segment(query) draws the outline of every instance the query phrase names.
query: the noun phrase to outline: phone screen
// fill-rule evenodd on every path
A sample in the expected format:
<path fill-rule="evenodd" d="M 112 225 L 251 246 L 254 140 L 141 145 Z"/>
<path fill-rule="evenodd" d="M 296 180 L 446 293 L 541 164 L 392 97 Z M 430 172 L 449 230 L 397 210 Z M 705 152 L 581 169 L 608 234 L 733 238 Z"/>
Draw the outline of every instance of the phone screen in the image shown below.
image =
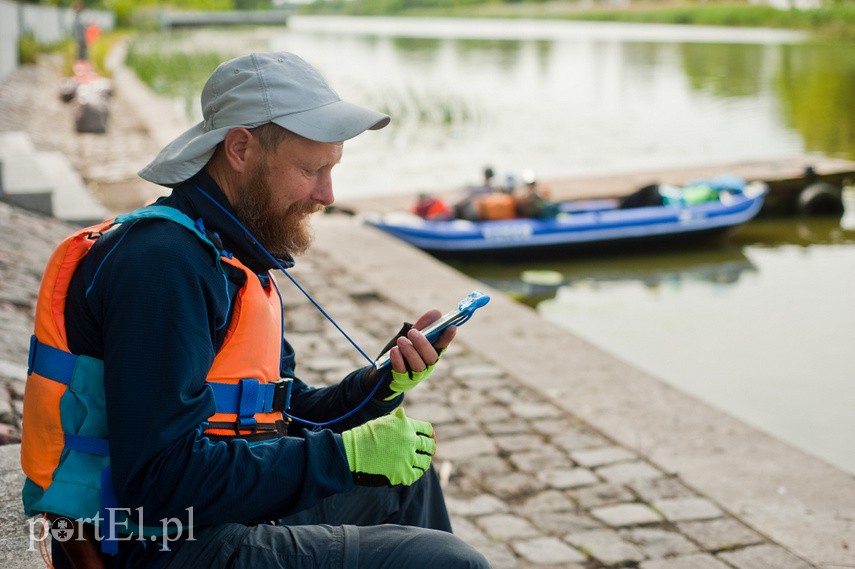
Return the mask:
<path fill-rule="evenodd" d="M 475 310 L 485 305 L 489 300 L 489 296 L 477 291 L 471 293 L 458 304 L 458 308 L 444 314 L 438 319 L 420 331 L 432 343 L 447 326 L 465 323 L 471 316 Z M 375 366 L 377 369 L 381 369 L 390 363 L 390 349 L 375 361 Z"/>

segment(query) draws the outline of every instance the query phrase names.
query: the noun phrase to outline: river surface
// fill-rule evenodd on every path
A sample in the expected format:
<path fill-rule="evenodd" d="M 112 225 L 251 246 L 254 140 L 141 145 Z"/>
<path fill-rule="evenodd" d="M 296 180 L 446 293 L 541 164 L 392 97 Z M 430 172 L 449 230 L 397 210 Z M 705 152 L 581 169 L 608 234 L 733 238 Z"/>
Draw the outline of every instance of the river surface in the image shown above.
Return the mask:
<path fill-rule="evenodd" d="M 456 268 L 536 308 L 540 315 L 668 383 L 855 475 L 855 351 L 855 293 L 855 232 L 841 230 L 838 219 L 784 220 L 761 219 L 750 223 L 725 241 L 686 251 L 661 251 L 644 255 L 573 259 L 500 265 L 472 263 L 456 264 Z"/>
<path fill-rule="evenodd" d="M 482 167 L 492 164 L 500 180 L 531 168 L 543 179 L 800 156 L 813 153 L 855 160 L 855 46 L 808 42 L 801 32 L 774 30 L 576 22 L 320 17 L 295 16 L 286 28 L 239 30 L 211 29 L 143 37 L 134 46 L 141 51 L 179 50 L 218 55 L 220 60 L 253 50 L 286 50 L 296 52 L 318 67 L 343 98 L 390 113 L 394 121 L 384 130 L 366 134 L 348 142 L 334 178 L 339 199 L 454 188 L 480 181 Z M 199 58 L 200 66 L 167 79 L 163 88 L 183 95 L 188 116 L 200 120 L 198 93 L 216 58 Z"/>
<path fill-rule="evenodd" d="M 797 32 L 648 25 L 478 20 L 296 17 L 283 29 L 201 30 L 140 38 L 133 49 L 161 53 L 165 49 L 216 55 L 214 62 L 252 50 L 293 50 L 317 66 L 344 98 L 390 113 L 392 125 L 349 141 L 333 179 L 339 200 L 453 188 L 480 181 L 481 168 L 492 165 L 502 181 L 530 167 L 543 179 L 811 155 L 855 158 L 855 45 L 816 42 Z M 837 219 L 759 221 L 746 226 L 724 244 L 687 251 L 506 266 L 470 264 L 457 267 L 536 307 L 542 315 L 683 390 L 848 471 L 855 474 L 855 294 L 855 234 L 841 230 Z M 213 58 L 198 58 L 199 65 L 163 82 L 164 92 L 176 96 L 191 119 L 199 120 L 198 95 Z M 525 270 L 548 270 L 559 276 L 560 286 L 535 286 L 521 278 Z"/>

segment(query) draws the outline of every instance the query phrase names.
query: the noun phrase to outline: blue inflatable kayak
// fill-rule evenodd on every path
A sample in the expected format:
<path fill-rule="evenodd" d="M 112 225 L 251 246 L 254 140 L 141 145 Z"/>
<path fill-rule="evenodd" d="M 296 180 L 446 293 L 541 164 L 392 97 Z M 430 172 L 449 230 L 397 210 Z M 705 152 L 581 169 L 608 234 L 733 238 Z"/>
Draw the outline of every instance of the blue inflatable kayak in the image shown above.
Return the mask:
<path fill-rule="evenodd" d="M 441 257 L 505 257 L 513 255 L 550 254 L 609 248 L 628 249 L 672 242 L 684 243 L 693 240 L 721 235 L 752 219 L 761 210 L 767 189 L 761 181 L 719 191 L 717 199 L 688 205 L 673 197 L 661 205 L 630 207 L 622 207 L 618 200 L 594 200 L 561 202 L 557 204 L 557 214 L 549 218 L 520 218 L 491 221 L 471 221 L 459 219 L 444 221 L 429 221 L 409 213 L 394 212 L 365 217 L 367 223 L 423 250 Z"/>

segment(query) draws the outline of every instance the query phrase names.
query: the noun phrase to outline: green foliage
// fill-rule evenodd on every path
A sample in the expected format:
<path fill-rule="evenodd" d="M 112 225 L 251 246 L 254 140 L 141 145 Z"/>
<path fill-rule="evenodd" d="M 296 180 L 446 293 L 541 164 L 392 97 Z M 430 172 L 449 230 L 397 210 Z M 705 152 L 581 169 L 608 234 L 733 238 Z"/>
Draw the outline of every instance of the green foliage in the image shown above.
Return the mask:
<path fill-rule="evenodd" d="M 105 8 L 113 11 L 116 17 L 116 25 L 120 28 L 127 28 L 131 27 L 133 13 L 137 6 L 142 3 L 131 0 L 105 0 L 104 3 Z"/>
<path fill-rule="evenodd" d="M 783 46 L 781 71 L 776 78 L 784 118 L 803 136 L 808 150 L 849 159 L 853 158 L 852 150 L 855 146 L 855 99 L 851 96 L 855 88 L 855 60 L 850 51 L 841 52 L 833 42 L 795 49 L 791 46 Z"/>
<path fill-rule="evenodd" d="M 134 41 L 129 50 L 126 61 L 126 65 L 135 71 L 139 78 L 155 92 L 173 96 L 182 95 L 188 92 L 195 92 L 199 85 L 203 84 L 218 65 L 230 57 L 214 52 L 193 52 L 141 49 L 138 43 Z"/>
<path fill-rule="evenodd" d="M 36 63 L 40 47 L 32 32 L 27 32 L 19 38 L 18 42 L 19 64 L 32 64 Z"/>
<path fill-rule="evenodd" d="M 807 10 L 781 10 L 768 6 L 731 2 L 690 2 L 676 0 L 672 2 L 649 2 L 642 0 L 633 0 L 629 9 L 609 7 L 605 2 L 594 2 L 592 9 L 581 9 L 578 0 L 318 0 L 301 8 L 302 13 L 334 13 L 356 15 L 380 15 L 483 17 L 566 19 L 586 21 L 601 21 L 747 27 L 764 27 L 807 30 L 838 37 L 855 38 L 855 3 L 850 0 L 830 0 L 817 9 Z"/>
<path fill-rule="evenodd" d="M 495 4 L 499 0 L 339 0 L 317 0 L 313 3 L 301 7 L 301 13 L 323 14 L 376 15 L 420 15 L 424 13 L 430 15 L 447 15 L 456 10 L 468 7 L 475 7 L 487 4 Z"/>
<path fill-rule="evenodd" d="M 39 55 L 43 53 L 50 53 L 63 52 L 68 49 L 73 49 L 74 45 L 72 40 L 68 39 L 57 43 L 45 43 L 39 42 L 31 31 L 27 31 L 18 38 L 19 60 L 19 64 L 29 64 L 36 63 Z"/>

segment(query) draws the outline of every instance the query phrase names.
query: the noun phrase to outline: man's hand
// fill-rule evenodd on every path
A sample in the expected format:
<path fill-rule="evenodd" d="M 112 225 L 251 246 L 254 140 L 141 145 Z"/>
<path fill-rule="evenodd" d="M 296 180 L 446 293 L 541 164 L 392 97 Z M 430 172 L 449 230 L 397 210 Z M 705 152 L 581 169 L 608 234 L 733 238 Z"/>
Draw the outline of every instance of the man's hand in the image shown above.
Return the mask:
<path fill-rule="evenodd" d="M 420 478 L 429 467 L 436 447 L 431 424 L 406 417 L 403 408 L 399 407 L 391 414 L 367 422 L 357 427 L 343 432 L 342 437 L 349 466 L 356 484 L 371 486 L 396 485 L 410 485 Z"/>
<path fill-rule="evenodd" d="M 431 375 L 440 358 L 441 353 L 449 346 L 456 334 L 456 326 L 451 326 L 445 329 L 433 345 L 420 331 L 438 319 L 442 314 L 434 308 L 422 315 L 411 328 L 407 326 L 380 352 L 385 353 L 390 347 L 391 374 L 376 370 L 370 374 L 372 386 L 376 385 L 376 381 L 383 381 L 387 384 L 380 387 L 374 398 L 388 401 L 413 388 Z"/>

